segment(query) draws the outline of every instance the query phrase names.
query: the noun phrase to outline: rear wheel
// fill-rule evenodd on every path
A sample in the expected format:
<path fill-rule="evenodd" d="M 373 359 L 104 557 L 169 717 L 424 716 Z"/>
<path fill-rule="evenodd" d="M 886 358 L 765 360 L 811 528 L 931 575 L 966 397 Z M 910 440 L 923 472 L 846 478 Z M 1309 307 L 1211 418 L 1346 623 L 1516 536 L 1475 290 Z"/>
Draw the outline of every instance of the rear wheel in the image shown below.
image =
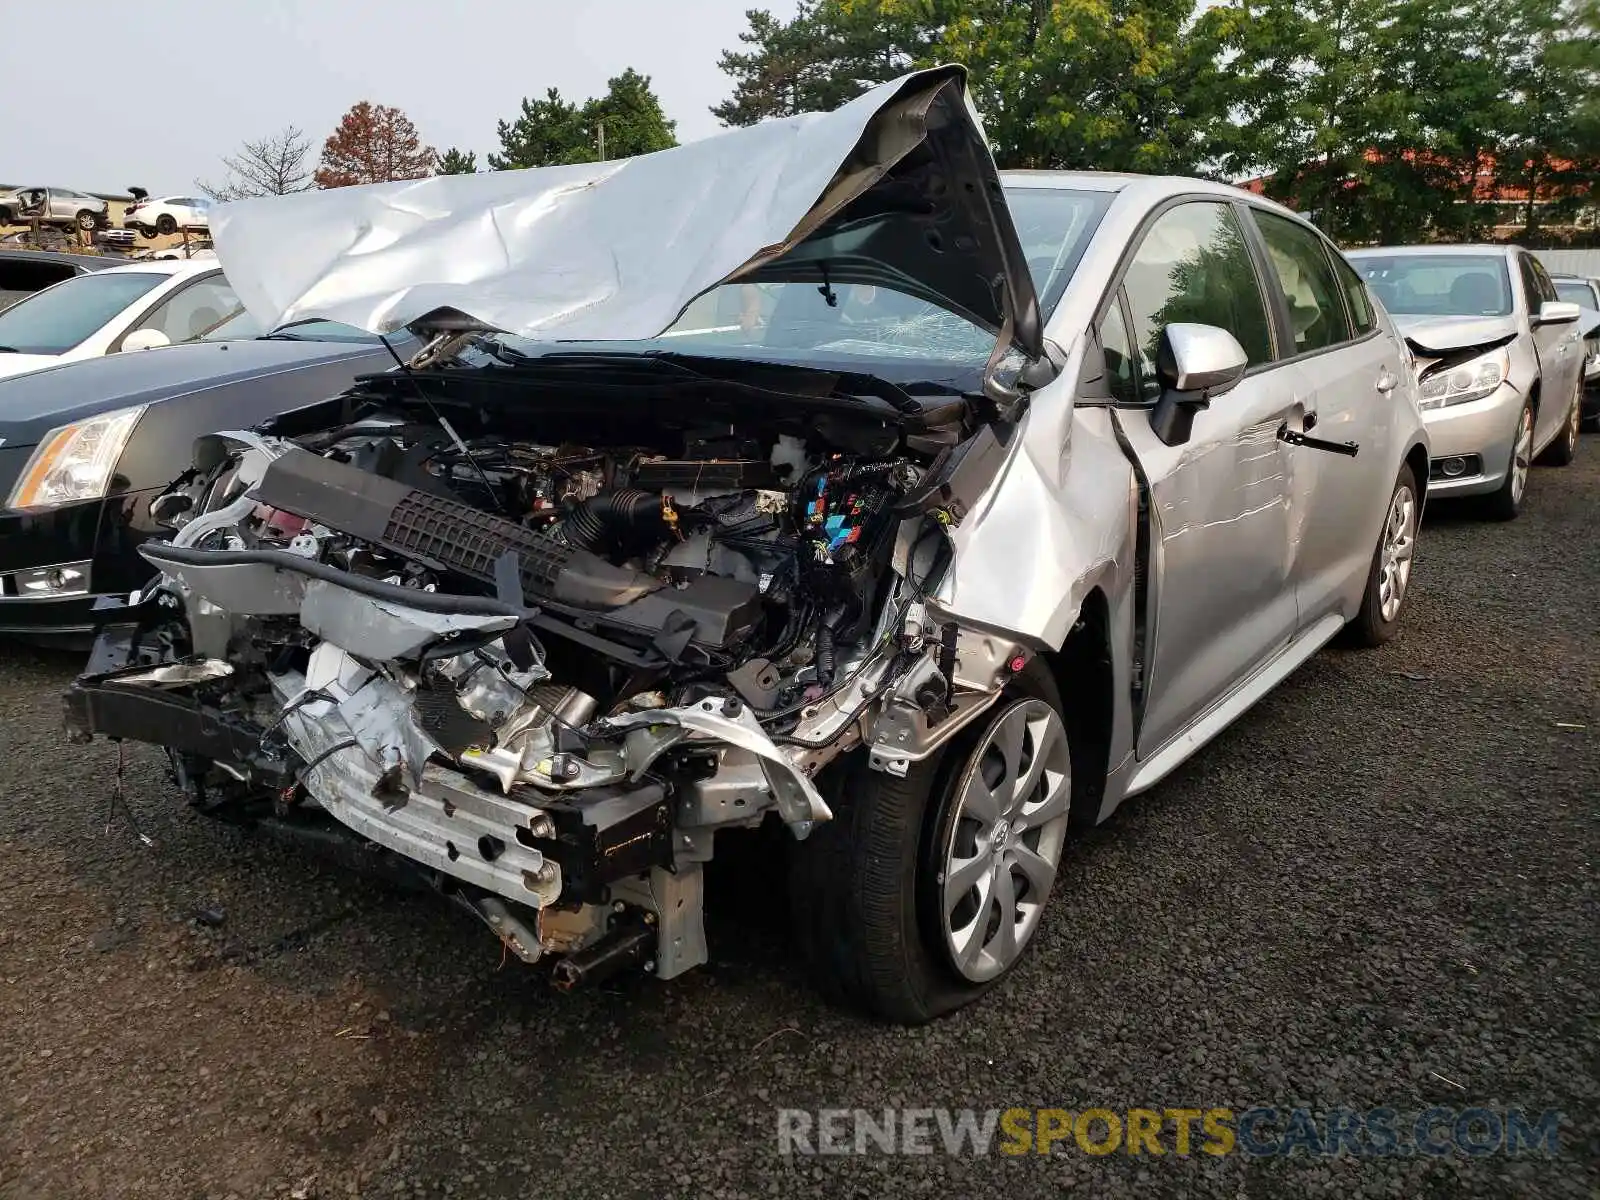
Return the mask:
<path fill-rule="evenodd" d="M 1495 520 L 1512 520 L 1520 513 L 1532 461 L 1534 411 L 1531 403 L 1523 406 L 1513 438 L 1511 455 L 1505 478 L 1500 489 L 1485 500 L 1485 512 Z"/>
<path fill-rule="evenodd" d="M 1582 383 L 1581 379 L 1575 392 L 1560 435 L 1547 449 L 1542 459 L 1547 464 L 1557 466 L 1565 466 L 1573 461 L 1579 443 L 1582 399 Z"/>
<path fill-rule="evenodd" d="M 1046 664 L 1036 659 L 1016 677 L 993 711 L 902 778 L 869 770 L 859 754 L 845 767 L 835 817 L 794 848 L 789 889 L 796 939 L 819 987 L 830 999 L 900 1023 L 922 1023 L 976 1000 L 1016 966 L 1037 929 L 1065 846 L 1072 786 L 1070 744 L 1056 689 Z"/>
<path fill-rule="evenodd" d="M 1374 647 L 1389 641 L 1397 632 L 1408 594 L 1409 581 L 1413 566 L 1420 515 L 1420 505 L 1415 478 L 1409 465 L 1403 465 L 1396 481 L 1371 566 L 1360 610 L 1348 628 L 1349 636 L 1356 644 Z"/>
<path fill-rule="evenodd" d="M 171 235 L 177 231 L 177 223 L 174 217 L 168 213 L 162 213 L 157 217 L 156 224 L 157 232 L 162 235 Z"/>

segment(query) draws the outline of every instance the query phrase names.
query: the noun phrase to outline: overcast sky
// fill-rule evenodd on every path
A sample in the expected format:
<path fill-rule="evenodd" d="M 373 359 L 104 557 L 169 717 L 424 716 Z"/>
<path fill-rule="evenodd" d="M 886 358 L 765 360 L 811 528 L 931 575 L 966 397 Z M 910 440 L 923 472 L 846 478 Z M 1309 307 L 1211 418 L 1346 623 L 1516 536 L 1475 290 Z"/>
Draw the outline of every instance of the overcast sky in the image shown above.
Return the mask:
<path fill-rule="evenodd" d="M 0 140 L 0 181 L 106 191 L 141 185 L 156 194 L 192 190 L 195 178 L 221 178 L 220 157 L 242 142 L 296 124 L 312 139 L 315 153 L 345 110 L 361 99 L 398 106 L 410 116 L 427 144 L 486 152 L 497 147 L 496 121 L 514 116 L 521 98 L 553 87 L 579 101 L 604 90 L 606 80 L 630 66 L 650 76 L 681 141 L 704 136 L 719 128 L 707 107 L 727 96 L 730 81 L 715 67 L 721 50 L 735 46 L 747 6 L 791 16 L 796 0 L 226 0 L 222 4 L 172 0 L 67 5 L 23 1 L 6 7 L 0 54 L 4 125 Z M 29 99 L 45 108 L 36 121 L 24 116 Z"/>

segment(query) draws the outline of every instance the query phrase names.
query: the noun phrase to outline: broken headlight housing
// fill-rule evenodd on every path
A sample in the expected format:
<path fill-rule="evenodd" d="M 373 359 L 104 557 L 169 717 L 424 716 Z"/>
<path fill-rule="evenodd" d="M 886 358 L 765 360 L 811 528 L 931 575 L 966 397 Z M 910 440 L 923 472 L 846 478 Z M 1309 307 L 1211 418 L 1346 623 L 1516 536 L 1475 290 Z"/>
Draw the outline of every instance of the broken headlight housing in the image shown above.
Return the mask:
<path fill-rule="evenodd" d="M 1447 369 L 1440 369 L 1422 379 L 1419 391 L 1419 407 L 1424 410 L 1442 408 L 1486 398 L 1504 382 L 1509 373 L 1509 355 L 1506 349 L 1501 348 Z"/>

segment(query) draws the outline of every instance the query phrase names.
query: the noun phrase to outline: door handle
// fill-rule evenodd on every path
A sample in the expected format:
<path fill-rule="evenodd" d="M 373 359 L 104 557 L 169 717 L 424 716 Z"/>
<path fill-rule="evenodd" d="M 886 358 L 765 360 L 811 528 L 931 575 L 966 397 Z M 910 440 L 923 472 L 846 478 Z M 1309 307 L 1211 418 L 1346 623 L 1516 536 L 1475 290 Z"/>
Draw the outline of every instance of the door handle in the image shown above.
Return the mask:
<path fill-rule="evenodd" d="M 1278 439 L 1292 446 L 1301 446 L 1345 456 L 1356 457 L 1360 446 L 1354 442 L 1339 443 L 1308 436 L 1302 432 L 1290 429 L 1286 421 L 1277 430 Z"/>
<path fill-rule="evenodd" d="M 1385 368 L 1378 377 L 1375 383 L 1375 389 L 1382 394 L 1387 394 L 1391 392 L 1398 386 L 1399 377 Z"/>

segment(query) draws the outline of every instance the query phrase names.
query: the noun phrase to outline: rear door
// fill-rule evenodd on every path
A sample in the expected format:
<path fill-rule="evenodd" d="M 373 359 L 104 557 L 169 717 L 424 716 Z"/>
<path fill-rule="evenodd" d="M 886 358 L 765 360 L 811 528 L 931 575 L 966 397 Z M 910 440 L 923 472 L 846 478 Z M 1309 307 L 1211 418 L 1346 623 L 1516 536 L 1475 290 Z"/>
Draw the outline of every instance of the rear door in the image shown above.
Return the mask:
<path fill-rule="evenodd" d="M 1300 403 L 1290 374 L 1276 368 L 1267 300 L 1238 210 L 1229 201 L 1186 200 L 1158 214 L 1144 231 L 1099 331 L 1115 396 L 1125 405 L 1152 406 L 1159 393 L 1154 357 L 1162 327 L 1173 322 L 1198 322 L 1227 328 L 1246 350 L 1251 367 L 1241 383 L 1195 416 L 1190 440 L 1168 447 L 1154 435 L 1146 407 L 1118 407 L 1114 416 L 1147 484 L 1149 499 L 1149 596 L 1145 607 L 1143 709 L 1137 741 L 1140 759 L 1152 754 L 1286 644 L 1296 631 L 1297 613 L 1290 571 L 1293 554 L 1289 506 L 1292 459 L 1276 432 L 1288 420 L 1298 426 Z"/>
<path fill-rule="evenodd" d="M 1323 237 L 1310 227 L 1279 214 L 1252 208 L 1251 217 L 1265 248 L 1285 336 L 1286 366 L 1305 409 L 1301 429 L 1325 441 L 1358 445 L 1355 457 L 1296 447 L 1289 534 L 1296 548 L 1293 577 L 1302 629 L 1331 613 L 1352 616 L 1363 589 L 1391 490 L 1391 464 L 1397 461 L 1390 416 L 1404 364 L 1399 340 L 1379 330 L 1364 284 Z"/>

